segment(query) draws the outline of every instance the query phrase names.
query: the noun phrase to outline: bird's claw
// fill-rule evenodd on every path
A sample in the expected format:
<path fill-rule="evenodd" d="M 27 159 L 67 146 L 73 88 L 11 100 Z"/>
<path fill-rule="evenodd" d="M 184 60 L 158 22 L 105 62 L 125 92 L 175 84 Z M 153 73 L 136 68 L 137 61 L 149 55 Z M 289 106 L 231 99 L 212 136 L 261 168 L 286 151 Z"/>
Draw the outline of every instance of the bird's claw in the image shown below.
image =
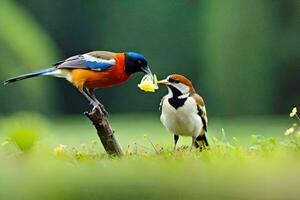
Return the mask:
<path fill-rule="evenodd" d="M 95 111 L 96 110 L 100 111 L 101 110 L 99 106 L 98 105 L 94 105 L 92 110 Z"/>
<path fill-rule="evenodd" d="M 96 110 L 101 111 L 107 118 L 108 114 L 108 113 L 105 109 L 103 105 L 99 104 L 96 105 L 94 105 L 93 110 L 93 111 Z"/>
<path fill-rule="evenodd" d="M 174 155 L 177 151 L 176 147 L 174 147 L 173 149 L 173 153 Z"/>

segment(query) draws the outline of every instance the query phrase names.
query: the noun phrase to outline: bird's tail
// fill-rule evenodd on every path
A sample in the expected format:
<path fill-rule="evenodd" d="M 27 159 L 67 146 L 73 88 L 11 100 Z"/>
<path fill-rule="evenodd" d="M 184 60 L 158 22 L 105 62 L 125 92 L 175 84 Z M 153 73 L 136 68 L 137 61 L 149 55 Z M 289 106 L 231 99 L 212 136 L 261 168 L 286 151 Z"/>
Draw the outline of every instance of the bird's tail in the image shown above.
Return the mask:
<path fill-rule="evenodd" d="M 4 82 L 4 84 L 6 84 L 18 81 L 25 79 L 26 79 L 42 75 L 48 75 L 46 74 L 54 71 L 57 69 L 54 67 L 50 68 L 41 70 L 26 74 L 22 75 L 9 79 Z"/>
<path fill-rule="evenodd" d="M 207 138 L 205 134 L 201 134 L 203 135 L 199 135 L 196 139 L 196 145 L 195 143 L 196 148 L 200 148 L 201 150 L 203 149 L 207 149 L 209 146 Z"/>

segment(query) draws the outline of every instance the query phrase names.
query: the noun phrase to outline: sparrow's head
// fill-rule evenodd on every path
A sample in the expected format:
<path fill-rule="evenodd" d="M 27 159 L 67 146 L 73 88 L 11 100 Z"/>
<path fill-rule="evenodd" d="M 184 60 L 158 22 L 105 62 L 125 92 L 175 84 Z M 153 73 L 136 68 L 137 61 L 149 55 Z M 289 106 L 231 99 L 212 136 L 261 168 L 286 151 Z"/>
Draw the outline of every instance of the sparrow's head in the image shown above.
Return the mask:
<path fill-rule="evenodd" d="M 130 75 L 137 72 L 142 72 L 146 74 L 152 74 L 147 62 L 147 61 L 143 55 L 138 53 L 132 52 L 129 52 L 125 53 L 125 70 L 128 75 Z"/>
<path fill-rule="evenodd" d="M 174 97 L 178 97 L 187 95 L 195 93 L 195 90 L 191 81 L 184 76 L 177 74 L 173 74 L 169 76 L 166 79 L 158 81 L 159 84 L 163 84 L 167 86 L 169 91 L 169 94 L 173 96 Z"/>

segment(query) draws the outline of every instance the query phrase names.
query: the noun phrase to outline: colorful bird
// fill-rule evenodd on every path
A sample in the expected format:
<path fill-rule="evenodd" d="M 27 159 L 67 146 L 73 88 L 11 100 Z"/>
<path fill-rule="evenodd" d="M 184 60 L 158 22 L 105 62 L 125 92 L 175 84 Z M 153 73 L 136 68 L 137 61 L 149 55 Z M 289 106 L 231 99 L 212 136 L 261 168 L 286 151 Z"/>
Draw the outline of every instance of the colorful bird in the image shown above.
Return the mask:
<path fill-rule="evenodd" d="M 116 53 L 105 51 L 94 51 L 85 54 L 73 56 L 65 60 L 57 62 L 50 68 L 18 76 L 10 79 L 4 82 L 5 84 L 29 78 L 43 75 L 63 78 L 70 82 L 87 98 L 94 107 L 94 109 L 101 105 L 95 96 L 94 91 L 95 89 L 115 86 L 127 81 L 131 75 L 137 72 L 143 72 L 147 74 L 151 74 L 151 72 L 147 62 L 144 56 L 138 53 L 132 52 L 120 53 Z"/>
<path fill-rule="evenodd" d="M 207 127 L 208 122 L 205 105 L 202 97 L 196 93 L 196 92 L 191 81 L 185 77 L 177 74 L 169 75 L 165 80 L 158 81 L 159 84 L 163 84 L 167 86 L 168 90 L 168 94 L 163 97 L 160 105 L 160 109 L 162 112 L 161 117 L 161 121 L 168 131 L 174 134 L 174 151 L 176 151 L 176 146 L 179 136 L 188 136 L 192 137 L 192 143 L 191 150 L 194 145 L 197 148 L 208 148 L 208 142 L 206 137 Z"/>

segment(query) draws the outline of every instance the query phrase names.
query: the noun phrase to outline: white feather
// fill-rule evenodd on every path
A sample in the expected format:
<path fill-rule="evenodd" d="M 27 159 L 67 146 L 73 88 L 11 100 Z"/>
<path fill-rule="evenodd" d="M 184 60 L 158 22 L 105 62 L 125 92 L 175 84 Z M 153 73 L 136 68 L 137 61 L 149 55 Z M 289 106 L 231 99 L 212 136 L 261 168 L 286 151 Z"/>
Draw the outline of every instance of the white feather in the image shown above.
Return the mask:
<path fill-rule="evenodd" d="M 111 64 L 109 65 L 113 65 L 117 62 L 116 61 L 115 59 L 110 59 L 108 60 L 95 57 L 88 54 L 84 54 L 82 55 L 84 58 L 84 60 L 92 62 L 102 63 Z"/>
<path fill-rule="evenodd" d="M 72 82 L 71 73 L 71 71 L 64 69 L 56 69 L 55 71 L 49 72 L 42 75 L 52 76 L 60 78 L 64 78 L 70 82 Z"/>
<path fill-rule="evenodd" d="M 181 83 L 173 83 L 172 86 L 178 89 L 182 94 L 182 95 L 177 98 L 185 98 L 189 96 L 189 92 L 190 88 L 187 86 Z M 168 98 L 172 98 L 173 97 L 173 93 L 172 91 L 168 86 Z"/>
<path fill-rule="evenodd" d="M 166 128 L 167 128 L 169 132 L 183 136 L 193 136 L 197 137 L 201 132 L 203 126 L 201 118 L 198 114 L 198 111 L 196 102 L 194 98 L 188 97 L 188 98 L 183 106 L 176 109 L 171 105 L 169 103 L 168 98 L 164 98 L 163 102 L 162 103 L 162 108 L 161 121 Z"/>

